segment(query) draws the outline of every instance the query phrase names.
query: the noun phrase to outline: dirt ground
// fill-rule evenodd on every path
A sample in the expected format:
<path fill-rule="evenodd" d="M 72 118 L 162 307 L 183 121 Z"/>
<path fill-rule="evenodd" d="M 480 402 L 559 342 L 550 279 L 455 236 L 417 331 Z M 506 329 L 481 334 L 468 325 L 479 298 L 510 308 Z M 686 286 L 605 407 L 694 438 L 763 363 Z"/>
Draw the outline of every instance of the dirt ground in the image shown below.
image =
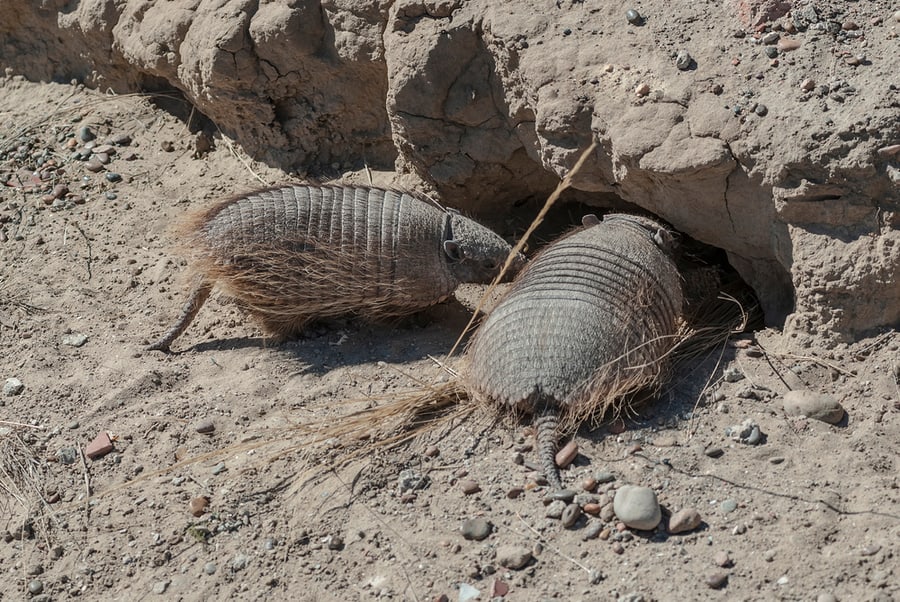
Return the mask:
<path fill-rule="evenodd" d="M 351 320 L 315 327 L 303 340 L 271 345 L 234 305 L 213 298 L 168 355 L 142 349 L 176 317 L 184 298 L 184 262 L 172 252 L 171 227 L 180 216 L 228 194 L 290 179 L 253 161 L 222 137 L 195 133 L 193 125 L 139 96 L 105 96 L 75 86 L 30 83 L 14 76 L 0 81 L 0 380 L 6 384 L 0 402 L 0 600 L 108 599 L 481 600 L 892 600 L 900 598 L 900 466 L 900 336 L 891 330 L 851 345 L 788 351 L 778 330 L 739 334 L 677 374 L 658 400 L 638 409 L 634 417 L 577 433 L 578 457 L 562 478 L 575 489 L 591 478 L 602 483 L 579 500 L 595 511 L 567 529 L 546 513 L 527 426 L 474 418 L 436 429 L 410 444 L 386 449 L 334 438 L 310 446 L 309 424 L 337 424 L 352 411 L 384 406 L 446 376 L 438 365 L 463 330 L 480 291 L 470 287 L 462 297 L 397 325 L 364 325 Z M 652 487 L 664 510 L 663 522 L 654 531 L 627 530 L 610 511 L 615 489 L 627 484 Z M 799 388 L 835 397 L 847 412 L 837 425 L 784 413 L 783 394 Z M 104 167 L 75 158 L 87 127 L 110 159 Z M 703 520 L 684 534 L 667 532 L 668 514 L 693 508 Z M 491 533 L 482 540 L 466 539 L 460 528 L 473 517 L 490 521 Z M 752 420 L 762 433 L 755 445 L 734 440 L 729 428 Z M 94 461 L 84 454 L 89 444 L 108 433 L 114 449 Z M 372 174 L 375 184 L 404 183 L 390 174 Z"/>

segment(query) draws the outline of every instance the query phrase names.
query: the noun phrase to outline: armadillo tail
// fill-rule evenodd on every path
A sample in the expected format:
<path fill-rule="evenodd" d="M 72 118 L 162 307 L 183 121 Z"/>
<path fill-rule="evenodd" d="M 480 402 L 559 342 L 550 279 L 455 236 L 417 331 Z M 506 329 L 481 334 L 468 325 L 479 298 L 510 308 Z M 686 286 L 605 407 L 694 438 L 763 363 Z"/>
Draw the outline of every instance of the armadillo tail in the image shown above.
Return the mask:
<path fill-rule="evenodd" d="M 168 352 L 171 344 L 175 339 L 183 333 L 194 318 L 209 296 L 212 289 L 212 283 L 207 281 L 203 280 L 193 290 L 189 298 L 182 308 L 181 314 L 175 324 L 158 340 L 154 343 L 148 346 L 146 350 L 154 350 Z"/>
<path fill-rule="evenodd" d="M 543 406 L 536 415 L 534 422 L 539 456 L 544 474 L 550 486 L 557 491 L 563 489 L 561 478 L 556 464 L 557 438 L 557 431 L 559 419 L 557 409 L 548 403 Z"/>

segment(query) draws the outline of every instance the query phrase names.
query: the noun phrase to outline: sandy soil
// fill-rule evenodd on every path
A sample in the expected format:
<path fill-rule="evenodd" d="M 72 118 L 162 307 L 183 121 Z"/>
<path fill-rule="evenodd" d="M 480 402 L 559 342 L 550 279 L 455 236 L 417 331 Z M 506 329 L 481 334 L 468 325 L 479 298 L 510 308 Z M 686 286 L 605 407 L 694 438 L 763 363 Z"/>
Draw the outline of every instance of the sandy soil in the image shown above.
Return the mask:
<path fill-rule="evenodd" d="M 369 442 L 332 439 L 311 446 L 307 424 L 336 423 L 353 411 L 382 407 L 446 376 L 431 358 L 443 358 L 466 325 L 477 289 L 398 325 L 369 326 L 349 320 L 316 327 L 302 340 L 272 346 L 235 306 L 212 299 L 168 355 L 142 349 L 175 318 L 184 298 L 183 261 L 173 253 L 171 227 L 180 216 L 226 195 L 290 178 L 256 163 L 220 136 L 193 132 L 195 125 L 137 96 L 104 96 L 75 87 L 9 78 L 0 81 L 0 378 L 0 469 L 0 600 L 133 599 L 456 600 L 501 598 L 511 600 L 892 600 L 900 597 L 900 496 L 897 459 L 900 452 L 900 336 L 890 331 L 849 346 L 788 353 L 778 330 L 740 334 L 675 376 L 660 397 L 623 423 L 604 424 L 577 434 L 578 456 L 563 478 L 576 489 L 591 477 L 612 478 L 580 501 L 598 505 L 568 530 L 546 515 L 527 426 L 474 418 L 436 429 L 410 444 L 391 448 L 365 446 L 383 438 L 375 423 Z M 614 490 L 628 483 L 654 488 L 666 515 L 656 531 L 625 529 L 610 511 Z M 847 412 L 836 425 L 784 413 L 783 394 L 796 388 L 833 395 Z M 101 144 L 121 134 L 109 163 L 96 174 L 71 157 L 86 126 Z M 667 532 L 668 515 L 688 507 L 703 517 L 699 527 L 679 535 Z M 755 446 L 732 440 L 727 429 L 750 419 L 763 434 Z M 463 538 L 461 526 L 474 517 L 491 522 L 491 535 L 480 541 Z M 93 461 L 83 454 L 95 438 L 107 432 L 114 450 Z M 379 185 L 398 181 L 390 174 L 374 174 Z M 521 569 L 508 566 L 530 556 Z"/>

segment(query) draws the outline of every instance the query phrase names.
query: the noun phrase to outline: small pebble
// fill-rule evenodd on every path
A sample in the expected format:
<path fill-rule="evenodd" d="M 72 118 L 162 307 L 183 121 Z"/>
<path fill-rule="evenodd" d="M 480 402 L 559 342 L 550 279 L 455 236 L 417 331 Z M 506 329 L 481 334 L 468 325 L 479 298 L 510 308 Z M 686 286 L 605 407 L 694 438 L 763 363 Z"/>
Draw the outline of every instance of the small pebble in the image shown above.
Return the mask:
<path fill-rule="evenodd" d="M 557 452 L 555 458 L 556 465 L 560 468 L 567 468 L 575 459 L 578 453 L 578 446 L 576 440 L 571 440 Z"/>
<path fill-rule="evenodd" d="M 4 384 L 2 391 L 4 396 L 13 396 L 21 394 L 24 389 L 24 384 L 17 378 L 7 378 Z"/>
<path fill-rule="evenodd" d="M 512 499 L 516 499 L 524 493 L 524 488 L 519 486 L 510 488 L 507 493 L 507 498 Z"/>
<path fill-rule="evenodd" d="M 516 545 L 505 545 L 497 548 L 495 559 L 499 565 L 509 569 L 516 570 L 524 568 L 532 559 L 532 552 L 527 547 Z"/>
<path fill-rule="evenodd" d="M 632 9 L 628 9 L 625 14 L 627 22 L 633 25 L 641 25 L 643 22 L 643 18 L 637 10 Z"/>
<path fill-rule="evenodd" d="M 576 494 L 575 490 L 565 489 L 554 491 L 545 496 L 545 500 L 552 501 L 558 500 L 563 502 L 567 504 L 572 502 L 575 498 Z"/>
<path fill-rule="evenodd" d="M 152 590 L 154 594 L 161 595 L 165 593 L 170 583 L 169 579 L 156 582 L 153 586 Z"/>
<path fill-rule="evenodd" d="M 785 393 L 783 400 L 783 408 L 787 416 L 803 416 L 832 424 L 837 424 L 843 419 L 845 411 L 839 402 L 831 395 L 818 393 L 808 390 L 795 390 Z"/>
<path fill-rule="evenodd" d="M 845 31 L 851 31 L 859 29 L 859 27 L 855 22 L 848 20 L 843 23 L 841 28 Z"/>
<path fill-rule="evenodd" d="M 766 115 L 768 111 L 767 107 L 763 104 L 759 103 L 755 108 L 755 113 L 759 116 L 764 116 Z"/>
<path fill-rule="evenodd" d="M 587 541 L 592 539 L 596 539 L 600 534 L 603 529 L 603 524 L 598 521 L 591 521 L 586 528 L 584 532 L 581 537 L 583 541 Z"/>
<path fill-rule="evenodd" d="M 726 499 L 721 503 L 720 507 L 723 512 L 727 513 L 731 513 L 737 509 L 737 501 L 730 499 Z"/>
<path fill-rule="evenodd" d="M 459 482 L 460 487 L 462 491 L 465 495 L 471 495 L 482 491 L 479 485 L 476 481 L 468 479 L 464 479 Z"/>
<path fill-rule="evenodd" d="M 761 442 L 762 438 L 762 433 L 760 428 L 753 420 L 748 418 L 743 421 L 740 425 L 735 425 L 728 428 L 725 433 L 730 438 L 741 443 L 749 445 L 755 445 Z"/>
<path fill-rule="evenodd" d="M 205 496 L 197 496 L 189 501 L 189 509 L 191 514 L 195 517 L 201 517 L 205 513 L 209 503 L 209 498 Z"/>
<path fill-rule="evenodd" d="M 87 342 L 88 338 L 85 334 L 72 333 L 64 336 L 62 340 L 62 344 L 74 347 L 81 347 Z"/>
<path fill-rule="evenodd" d="M 580 506 L 576 504 L 568 504 L 565 508 L 561 516 L 561 522 L 565 528 L 570 528 L 575 525 L 582 514 L 582 511 Z"/>
<path fill-rule="evenodd" d="M 583 510 L 586 513 L 592 515 L 598 515 L 603 507 L 600 504 L 591 502 L 584 505 Z"/>
<path fill-rule="evenodd" d="M 30 594 L 35 595 L 41 594 L 43 592 L 44 586 L 43 582 L 38 579 L 34 579 L 29 582 L 27 587 Z"/>
<path fill-rule="evenodd" d="M 680 70 L 684 71 L 690 69 L 693 63 L 693 59 L 689 53 L 684 50 L 680 50 L 677 54 L 675 62 L 676 67 Z"/>
<path fill-rule="evenodd" d="M 556 500 L 551 503 L 546 507 L 545 514 L 546 518 L 556 519 L 560 519 L 568 504 L 561 500 Z"/>
<path fill-rule="evenodd" d="M 215 425 L 211 419 L 204 419 L 197 423 L 194 428 L 197 433 L 203 434 L 207 434 L 211 433 L 215 431 Z"/>
<path fill-rule="evenodd" d="M 779 53 L 777 48 L 773 46 L 767 46 L 765 49 L 765 53 L 768 58 L 772 59 L 777 58 L 777 57 Z"/>
<path fill-rule="evenodd" d="M 480 590 L 466 583 L 459 583 L 458 602 L 468 602 L 477 599 L 481 594 Z"/>
<path fill-rule="evenodd" d="M 724 450 L 719 447 L 712 446 L 705 449 L 704 452 L 705 455 L 712 458 L 718 458 L 724 455 Z"/>
<path fill-rule="evenodd" d="M 74 464 L 78 459 L 78 452 L 75 448 L 69 447 L 63 447 L 57 452 L 56 456 L 58 460 L 61 464 L 68 465 Z"/>
<path fill-rule="evenodd" d="M 661 510 L 654 490 L 648 487 L 628 485 L 624 485 L 616 491 L 613 504 L 615 514 L 623 523 L 629 527 L 641 530 L 650 530 L 655 528 L 659 523 L 662 517 Z"/>
<path fill-rule="evenodd" d="M 101 171 L 104 169 L 104 165 L 95 157 L 91 157 L 84 166 L 89 171 L 96 173 Z"/>
<path fill-rule="evenodd" d="M 876 554 L 881 550 L 881 546 L 877 544 L 873 544 L 863 547 L 859 552 L 861 556 L 872 556 Z"/>
<path fill-rule="evenodd" d="M 213 467 L 212 472 L 213 475 L 218 475 L 222 473 L 223 472 L 227 471 L 227 468 L 224 462 L 219 463 Z"/>
<path fill-rule="evenodd" d="M 779 39 L 781 35 L 777 32 L 773 31 L 765 34 L 761 39 L 761 43 L 766 45 L 770 45 L 775 44 Z"/>
<path fill-rule="evenodd" d="M 86 446 L 84 452 L 86 456 L 92 460 L 98 459 L 104 456 L 113 450 L 113 444 L 108 434 L 104 431 L 101 431 L 91 443 Z"/>
<path fill-rule="evenodd" d="M 763 559 L 767 562 L 771 562 L 775 560 L 776 554 L 775 550 L 770 549 L 766 550 L 762 553 Z"/>
<path fill-rule="evenodd" d="M 587 477 L 582 482 L 582 490 L 589 492 L 593 492 L 597 489 L 598 483 L 596 479 L 592 477 Z"/>
<path fill-rule="evenodd" d="M 217 569 L 217 565 L 213 562 L 207 562 L 204 566 L 204 572 L 208 575 L 214 575 Z"/>
<path fill-rule="evenodd" d="M 716 571 L 709 574 L 704 580 L 707 586 L 713 589 L 719 589 L 725 586 L 728 580 L 728 573 L 724 571 Z"/>
<path fill-rule="evenodd" d="M 822 593 L 817 596 L 816 602 L 838 602 L 838 599 L 833 594 L 829 593 Z"/>
<path fill-rule="evenodd" d="M 108 181 L 112 183 L 118 182 L 122 180 L 122 176 L 120 174 L 113 172 L 108 172 L 104 175 Z"/>
<path fill-rule="evenodd" d="M 785 460 L 785 458 L 781 456 L 774 456 L 769 458 L 769 462 L 774 465 L 782 464 Z"/>
<path fill-rule="evenodd" d="M 468 519 L 463 522 L 460 528 L 461 533 L 464 538 L 468 540 L 474 540 L 479 541 L 483 540 L 489 536 L 493 530 L 493 526 L 491 522 L 481 517 Z"/>
<path fill-rule="evenodd" d="M 723 379 L 727 382 L 734 383 L 732 382 L 737 382 L 745 378 L 742 372 L 737 367 L 731 366 L 723 370 Z"/>
<path fill-rule="evenodd" d="M 727 551 L 721 550 L 715 554 L 713 561 L 716 565 L 722 568 L 728 568 L 732 566 L 733 562 L 730 556 Z"/>
<path fill-rule="evenodd" d="M 650 91 L 650 87 L 647 83 L 642 83 L 635 88 L 635 92 L 637 96 L 642 97 L 647 96 Z"/>
<path fill-rule="evenodd" d="M 491 599 L 497 598 L 501 598 L 505 596 L 509 593 L 509 587 L 506 583 L 499 579 L 494 579 L 492 583 L 490 594 Z"/>
<path fill-rule="evenodd" d="M 412 469 L 404 469 L 398 476 L 398 487 L 400 492 L 413 491 L 427 488 L 429 482 L 429 478 L 420 474 Z"/>
<path fill-rule="evenodd" d="M 78 137 L 81 142 L 88 142 L 94 140 L 96 136 L 89 126 L 84 126 L 79 129 Z"/>
<path fill-rule="evenodd" d="M 699 527 L 702 522 L 702 517 L 696 509 L 688 507 L 680 510 L 672 515 L 669 520 L 669 525 L 668 532 L 672 534 L 676 534 L 690 531 Z"/>
<path fill-rule="evenodd" d="M 624 546 L 619 542 L 617 541 L 612 544 L 611 548 L 613 552 L 620 555 L 624 553 Z"/>
<path fill-rule="evenodd" d="M 438 447 L 435 445 L 430 445 L 425 449 L 424 454 L 426 457 L 433 458 L 438 456 L 440 452 Z"/>
<path fill-rule="evenodd" d="M 131 136 L 126 133 L 118 133 L 109 137 L 107 141 L 110 145 L 122 146 L 126 146 L 130 144 L 132 140 Z"/>
<path fill-rule="evenodd" d="M 175 146 L 173 142 L 171 141 L 165 140 L 160 143 L 160 145 L 161 149 L 165 152 L 172 152 L 175 150 Z"/>
<path fill-rule="evenodd" d="M 805 78 L 800 84 L 800 88 L 805 91 L 811 91 L 815 89 L 815 81 L 809 78 Z"/>
<path fill-rule="evenodd" d="M 597 481 L 598 484 L 604 484 L 613 482 L 616 478 L 614 474 L 609 472 L 600 472 L 595 474 L 593 478 Z"/>

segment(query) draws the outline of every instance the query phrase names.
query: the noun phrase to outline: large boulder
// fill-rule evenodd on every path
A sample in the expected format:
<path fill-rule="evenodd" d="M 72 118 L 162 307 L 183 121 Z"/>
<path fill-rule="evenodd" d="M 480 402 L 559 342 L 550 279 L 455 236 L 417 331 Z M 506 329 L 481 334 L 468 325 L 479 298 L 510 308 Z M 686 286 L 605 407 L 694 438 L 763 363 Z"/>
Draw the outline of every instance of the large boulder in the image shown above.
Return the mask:
<path fill-rule="evenodd" d="M 484 214 L 503 214 L 524 198 L 547 195 L 593 140 L 599 144 L 573 183 L 598 205 L 615 198 L 651 210 L 694 238 L 725 250 L 732 264 L 757 291 L 770 324 L 784 325 L 798 343 L 846 341 L 900 323 L 900 151 L 896 42 L 898 21 L 876 3 L 733 0 L 723 3 L 642 2 L 642 20 L 628 22 L 623 4 L 572 1 L 442 0 L 381 2 L 356 0 L 43 0 L 9 0 L 0 25 L 1 66 L 34 79 L 78 81 L 118 92 L 175 88 L 197 109 L 259 159 L 286 169 L 342 169 L 365 164 L 414 172 L 449 204 Z"/>

